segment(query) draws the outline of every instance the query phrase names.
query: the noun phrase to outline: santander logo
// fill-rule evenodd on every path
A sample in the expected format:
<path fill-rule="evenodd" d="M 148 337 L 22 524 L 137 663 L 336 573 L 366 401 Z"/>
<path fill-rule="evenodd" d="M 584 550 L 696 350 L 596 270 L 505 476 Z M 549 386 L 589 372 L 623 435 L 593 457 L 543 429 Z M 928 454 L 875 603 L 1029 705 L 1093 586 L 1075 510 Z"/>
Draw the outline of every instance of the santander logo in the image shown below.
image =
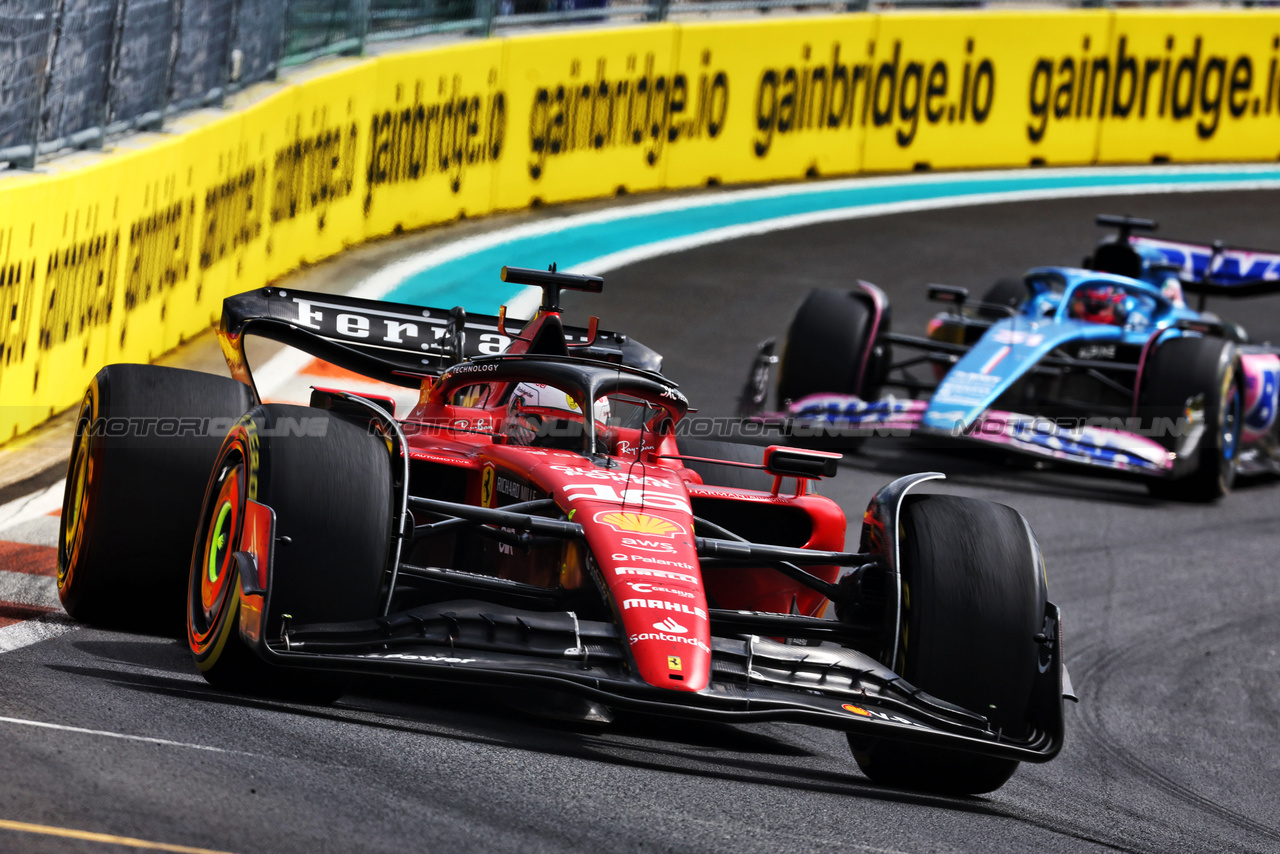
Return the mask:
<path fill-rule="evenodd" d="M 660 622 L 653 624 L 653 628 L 660 631 L 676 633 L 682 634 L 688 632 L 687 628 L 678 623 L 672 618 L 668 618 Z"/>

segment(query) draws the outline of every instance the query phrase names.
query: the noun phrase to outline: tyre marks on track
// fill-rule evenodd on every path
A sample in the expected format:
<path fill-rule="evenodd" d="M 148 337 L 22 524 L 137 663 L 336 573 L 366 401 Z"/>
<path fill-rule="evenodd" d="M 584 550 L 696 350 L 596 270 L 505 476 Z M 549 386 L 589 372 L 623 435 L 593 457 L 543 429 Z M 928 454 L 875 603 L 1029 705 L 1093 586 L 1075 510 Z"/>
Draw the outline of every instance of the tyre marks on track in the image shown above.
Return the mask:
<path fill-rule="evenodd" d="M 1118 682 L 1130 681 L 1128 674 L 1141 674 L 1167 660 L 1170 648 L 1198 648 L 1208 642 L 1238 637 L 1259 626 L 1260 615 L 1249 616 L 1193 631 L 1178 631 L 1173 627 L 1159 642 L 1144 649 L 1140 647 L 1103 648 L 1098 642 L 1077 650 L 1072 665 L 1080 670 L 1080 713 L 1076 716 L 1079 737 L 1093 743 L 1091 750 L 1101 752 L 1128 772 L 1179 803 L 1254 836 L 1260 847 L 1232 845 L 1230 850 L 1251 851 L 1275 851 L 1280 843 L 1280 830 L 1210 798 L 1171 776 L 1144 759 L 1131 743 L 1114 733 L 1111 723 L 1101 711 L 1109 707 L 1103 697 Z M 1186 850 L 1225 850 L 1223 837 L 1204 826 L 1202 840 L 1197 844 L 1183 838 L 1180 844 Z"/>

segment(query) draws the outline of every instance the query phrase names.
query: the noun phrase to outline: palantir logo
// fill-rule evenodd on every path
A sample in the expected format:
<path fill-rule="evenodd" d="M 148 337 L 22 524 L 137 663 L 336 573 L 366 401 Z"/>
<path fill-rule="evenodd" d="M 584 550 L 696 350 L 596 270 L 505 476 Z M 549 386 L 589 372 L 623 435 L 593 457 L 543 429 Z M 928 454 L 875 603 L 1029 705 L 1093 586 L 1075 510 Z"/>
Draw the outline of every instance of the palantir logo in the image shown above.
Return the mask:
<path fill-rule="evenodd" d="M 668 618 L 660 622 L 653 624 L 653 626 L 656 630 L 680 634 L 687 633 L 688 629 L 671 618 Z"/>

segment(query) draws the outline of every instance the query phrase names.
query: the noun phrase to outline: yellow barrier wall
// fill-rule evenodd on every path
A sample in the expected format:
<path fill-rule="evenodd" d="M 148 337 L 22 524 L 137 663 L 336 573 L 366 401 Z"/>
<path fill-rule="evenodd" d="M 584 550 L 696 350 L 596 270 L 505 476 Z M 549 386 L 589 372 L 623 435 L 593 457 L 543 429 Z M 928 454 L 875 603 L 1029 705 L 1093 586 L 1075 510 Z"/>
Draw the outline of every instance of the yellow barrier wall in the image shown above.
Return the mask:
<path fill-rule="evenodd" d="M 490 39 L 364 60 L 319 62 L 256 90 L 252 105 L 194 113 L 171 123 L 168 133 L 131 136 L 108 154 L 86 153 L 60 159 L 37 174 L 4 175 L 0 187 L 0 441 L 15 436 L 78 400 L 92 374 L 109 361 L 148 361 L 215 322 L 224 295 L 259 286 L 367 239 L 496 210 L 657 189 L 915 169 L 1276 159 L 1280 154 L 1280 11 L 1103 11 L 895 13 L 651 26 Z"/>

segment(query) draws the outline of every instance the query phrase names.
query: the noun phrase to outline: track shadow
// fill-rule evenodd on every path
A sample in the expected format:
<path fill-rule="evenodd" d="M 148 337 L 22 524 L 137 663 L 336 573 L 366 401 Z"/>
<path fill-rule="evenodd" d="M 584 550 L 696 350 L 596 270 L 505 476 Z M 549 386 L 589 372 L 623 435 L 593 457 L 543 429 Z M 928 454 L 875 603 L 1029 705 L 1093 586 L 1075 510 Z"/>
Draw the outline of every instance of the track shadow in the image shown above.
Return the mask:
<path fill-rule="evenodd" d="M 174 639 L 158 636 L 151 640 L 89 640 L 74 642 L 70 645 L 75 649 L 97 659 L 141 666 L 173 673 L 186 674 L 194 672 L 190 653 L 182 642 Z"/>
<path fill-rule="evenodd" d="M 942 803 L 966 811 L 989 811 L 979 799 L 957 799 L 896 791 L 875 784 L 855 773 L 846 774 L 811 768 L 798 768 L 792 759 L 816 755 L 771 737 L 725 724 L 683 721 L 644 715 L 625 715 L 607 727 L 546 721 L 492 702 L 491 690 L 449 685 L 445 691 L 417 694 L 412 707 L 404 708 L 408 696 L 403 689 L 392 689 L 397 702 L 384 704 L 377 695 L 352 694 L 332 707 L 298 705 L 222 692 L 199 683 L 148 674 L 71 665 L 47 665 L 51 669 L 71 675 L 102 680 L 124 689 L 226 706 L 260 710 L 398 732 L 710 777 L 876 797 L 932 805 Z M 724 756 L 690 756 L 689 747 L 785 757 L 783 762 Z M 622 756 L 612 751 L 632 752 L 639 756 Z"/>

